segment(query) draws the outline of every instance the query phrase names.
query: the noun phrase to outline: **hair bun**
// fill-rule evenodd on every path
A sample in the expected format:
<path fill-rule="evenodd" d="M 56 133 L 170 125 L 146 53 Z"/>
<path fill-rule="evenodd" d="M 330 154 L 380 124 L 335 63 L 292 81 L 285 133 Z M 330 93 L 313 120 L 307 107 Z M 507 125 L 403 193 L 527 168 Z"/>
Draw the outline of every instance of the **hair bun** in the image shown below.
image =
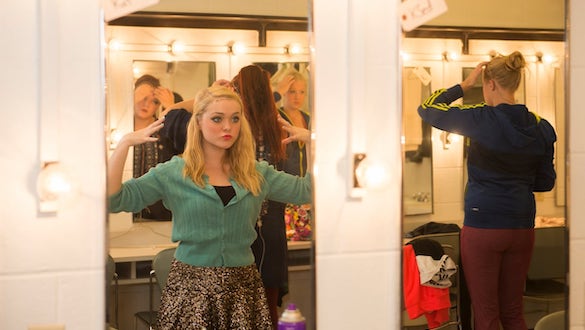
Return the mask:
<path fill-rule="evenodd" d="M 518 51 L 515 51 L 507 56 L 506 57 L 505 64 L 507 69 L 511 71 L 516 71 L 520 70 L 526 66 L 526 63 L 524 58 L 522 54 Z"/>

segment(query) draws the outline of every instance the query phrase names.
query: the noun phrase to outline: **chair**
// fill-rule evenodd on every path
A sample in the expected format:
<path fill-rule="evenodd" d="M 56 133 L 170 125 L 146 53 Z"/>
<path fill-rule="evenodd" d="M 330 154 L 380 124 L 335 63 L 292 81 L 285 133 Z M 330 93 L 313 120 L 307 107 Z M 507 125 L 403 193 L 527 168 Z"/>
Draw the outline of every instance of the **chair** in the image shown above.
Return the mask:
<path fill-rule="evenodd" d="M 161 293 L 166 285 L 169 272 L 176 248 L 168 248 L 157 253 L 152 262 L 152 270 L 150 271 L 149 282 L 149 311 L 140 311 L 135 313 L 134 328 L 136 330 L 138 326 L 138 320 L 147 325 L 152 329 L 157 318 L 158 311 L 154 309 L 154 281 L 156 280 L 159 289 Z"/>
<path fill-rule="evenodd" d="M 106 301 L 107 321 L 110 327 L 117 328 L 118 324 L 118 275 L 116 272 L 115 261 L 109 254 L 106 264 Z M 114 301 L 114 315 L 113 321 L 109 314 L 110 308 L 110 297 L 112 289 L 112 283 L 113 281 Z"/>
<path fill-rule="evenodd" d="M 537 321 L 536 326 L 535 324 L 534 330 L 558 330 L 565 329 L 565 311 L 561 310 L 544 316 L 544 317 Z"/>
<path fill-rule="evenodd" d="M 551 313 L 550 303 L 565 301 L 566 297 L 567 288 L 565 283 L 566 271 L 565 227 L 546 227 L 535 229 L 535 242 L 533 254 L 526 282 L 524 297 L 524 301 L 535 303 L 542 303 L 546 304 L 545 313 Z"/>
<path fill-rule="evenodd" d="M 446 329 L 461 329 L 460 304 L 460 272 L 459 270 L 451 277 L 452 285 L 450 288 L 451 305 L 450 314 L 450 319 L 439 327 L 433 328 L 433 330 Z M 443 248 L 445 253 L 458 265 L 460 265 L 459 232 L 450 232 L 446 233 L 428 234 L 416 236 L 414 239 L 424 238 L 428 239 L 432 239 L 440 243 Z M 403 329 L 418 328 L 427 326 L 427 322 L 426 317 L 422 316 L 413 320 L 409 319 L 408 314 L 404 310 L 402 320 L 402 325 Z"/>

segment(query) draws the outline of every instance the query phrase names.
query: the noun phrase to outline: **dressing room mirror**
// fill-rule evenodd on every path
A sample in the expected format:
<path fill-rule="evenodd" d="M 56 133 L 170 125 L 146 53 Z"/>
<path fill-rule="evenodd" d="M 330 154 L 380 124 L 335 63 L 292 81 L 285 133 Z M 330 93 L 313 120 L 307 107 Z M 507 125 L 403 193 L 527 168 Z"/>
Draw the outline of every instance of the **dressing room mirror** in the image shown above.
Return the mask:
<path fill-rule="evenodd" d="M 432 214 L 433 205 L 432 184 L 432 151 L 431 126 L 423 122 L 418 114 L 417 109 L 421 102 L 431 94 L 431 76 L 430 67 L 403 67 L 402 94 L 403 103 L 402 107 L 403 119 L 404 154 L 403 159 L 403 215 Z"/>
<path fill-rule="evenodd" d="M 554 188 L 551 192 L 536 193 L 535 242 L 532 262 L 528 273 L 526 291 L 524 299 L 524 315 L 529 328 L 533 328 L 537 320 L 549 313 L 559 310 L 568 310 L 568 290 L 566 281 L 568 254 L 565 200 L 565 103 L 565 49 L 564 30 L 543 31 L 539 30 L 519 30 L 499 31 L 473 28 L 445 29 L 434 27 L 422 27 L 407 35 L 403 42 L 403 130 L 404 134 L 403 201 L 403 229 L 405 240 L 420 234 L 430 234 L 437 226 L 425 226 L 432 222 L 463 226 L 465 185 L 467 180 L 466 163 L 466 139 L 453 133 L 448 134 L 432 127 L 430 135 L 432 150 L 431 174 L 428 181 L 432 192 L 432 207 L 428 213 L 410 213 L 408 203 L 412 203 L 412 194 L 407 194 L 413 176 L 410 162 L 420 142 L 420 133 L 412 134 L 408 127 L 412 122 L 409 112 L 415 111 L 419 104 L 409 104 L 420 96 L 410 96 L 412 90 L 420 93 L 422 81 L 430 81 L 430 92 L 460 83 L 478 63 L 489 60 L 496 54 L 508 54 L 516 50 L 521 51 L 526 58 L 526 70 L 515 98 L 517 103 L 525 104 L 530 111 L 549 121 L 556 130 L 555 161 L 557 180 Z M 456 104 L 474 104 L 483 102 L 482 85 L 480 81 Z M 460 311 L 464 327 L 470 323 L 470 307 L 468 302 Z M 551 288 L 550 294 L 540 300 L 533 297 L 534 290 Z M 410 324 L 407 316 L 403 316 L 404 324 Z M 470 35 L 477 36 L 476 40 L 465 39 Z M 423 75 L 426 79 L 418 78 L 416 73 Z M 413 126 L 422 131 L 418 123 Z M 414 135 L 418 140 L 409 140 Z M 423 94 L 428 95 L 423 87 Z M 458 32 L 461 38 L 457 39 Z"/>
<path fill-rule="evenodd" d="M 242 6 L 225 1 L 215 1 L 212 6 L 179 0 L 160 0 L 158 4 L 109 22 L 105 27 L 106 53 L 106 92 L 108 143 L 110 152 L 116 147 L 116 137 L 133 129 L 133 106 L 134 82 L 144 74 L 149 74 L 159 79 L 162 86 L 170 89 L 186 100 L 194 97 L 197 91 L 208 86 L 217 79 L 231 79 L 244 66 L 255 63 L 275 69 L 271 74 L 277 74 L 279 69 L 292 66 L 306 74 L 308 85 L 305 110 L 310 113 L 310 67 L 308 23 L 309 3 L 300 1 L 286 8 L 276 5 L 268 16 L 265 4 L 255 6 L 249 2 Z M 149 310 L 149 274 L 154 256 L 164 249 L 176 246 L 171 240 L 171 221 L 139 218 L 127 213 L 109 214 L 108 251 L 113 259 L 118 277 L 117 295 L 110 290 L 107 312 L 108 320 L 118 325 L 117 329 L 134 329 L 135 312 Z M 315 316 L 313 246 L 312 237 L 307 240 L 289 242 L 289 292 L 283 299 L 283 309 L 289 301 L 296 303 L 307 319 L 307 329 L 314 329 Z M 123 179 L 129 179 L 134 175 L 133 155 L 128 155 Z M 153 293 L 154 308 L 158 307 L 160 292 L 156 287 Z M 138 321 L 138 329 L 149 328 Z"/>

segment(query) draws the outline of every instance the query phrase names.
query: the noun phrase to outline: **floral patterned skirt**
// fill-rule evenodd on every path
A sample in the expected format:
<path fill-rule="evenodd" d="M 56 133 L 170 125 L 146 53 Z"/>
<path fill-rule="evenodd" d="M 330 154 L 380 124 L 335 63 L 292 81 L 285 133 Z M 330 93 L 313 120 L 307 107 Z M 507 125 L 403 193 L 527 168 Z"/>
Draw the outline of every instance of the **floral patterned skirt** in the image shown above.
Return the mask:
<path fill-rule="evenodd" d="M 196 267 L 180 262 L 175 259 L 172 264 L 166 286 L 162 293 L 161 304 L 155 329 L 162 330 L 179 329 L 183 330 L 192 329 L 222 330 L 235 329 L 273 329 L 267 305 L 265 291 L 258 271 L 255 265 L 240 267 Z"/>

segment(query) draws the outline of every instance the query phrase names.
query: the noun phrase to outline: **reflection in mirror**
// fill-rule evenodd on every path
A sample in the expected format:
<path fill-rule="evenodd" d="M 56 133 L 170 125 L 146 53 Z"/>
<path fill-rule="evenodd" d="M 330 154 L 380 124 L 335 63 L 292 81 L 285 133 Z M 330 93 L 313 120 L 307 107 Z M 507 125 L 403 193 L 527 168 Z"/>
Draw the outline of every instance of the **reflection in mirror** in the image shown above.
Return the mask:
<path fill-rule="evenodd" d="M 402 87 L 403 109 L 404 156 L 403 161 L 403 209 L 405 215 L 427 214 L 432 213 L 433 207 L 432 184 L 432 155 L 431 126 L 421 120 L 417 112 L 418 105 L 431 94 L 430 73 L 430 67 L 404 67 Z"/>
<path fill-rule="evenodd" d="M 197 91 L 206 87 L 216 80 L 216 63 L 203 61 L 166 61 L 144 60 L 134 60 L 132 66 L 134 78 L 137 79 L 144 74 L 148 74 L 152 75 L 160 80 L 161 85 L 168 88 L 182 96 L 185 95 L 192 95 Z"/>
<path fill-rule="evenodd" d="M 284 76 L 289 75 L 293 72 L 299 72 L 302 76 L 307 84 L 310 80 L 310 71 L 309 62 L 254 62 L 254 63 L 269 72 L 271 76 L 271 83 L 273 90 L 277 90 L 277 86 L 278 84 Z M 304 102 L 300 110 L 310 113 L 309 104 L 309 89 L 305 87 L 306 92 Z M 282 107 L 284 99 L 277 100 L 277 106 Z"/>
<path fill-rule="evenodd" d="M 133 60 L 132 71 L 135 78 L 134 101 L 134 130 L 139 129 L 155 120 L 166 106 L 183 101 L 182 95 L 189 95 L 212 84 L 215 80 L 215 62 L 174 61 Z M 142 176 L 151 168 L 170 159 L 174 155 L 178 154 L 181 149 L 168 139 L 157 135 L 159 140 L 135 146 L 133 154 L 133 178 Z M 145 221 L 171 221 L 171 212 L 163 205 L 162 201 L 158 201 L 133 215 L 134 222 Z"/>
<path fill-rule="evenodd" d="M 308 75 L 309 63 L 307 25 L 306 18 L 292 19 L 236 17 L 246 23 L 237 29 L 220 17 L 215 20 L 213 15 L 186 15 L 166 22 L 172 24 L 186 20 L 193 23 L 193 27 L 156 27 L 156 14 L 151 24 L 143 27 L 144 23 L 111 25 L 105 27 L 109 45 L 106 64 L 107 80 L 108 129 L 127 132 L 133 129 L 133 93 L 135 81 L 145 74 L 149 74 L 160 80 L 160 85 L 180 94 L 185 100 L 192 99 L 197 91 L 218 79 L 230 79 L 243 67 L 253 63 L 261 63 L 276 69 L 292 66 Z M 140 221 L 127 214 L 110 214 L 109 227 L 109 251 L 116 263 L 116 269 L 119 273 L 119 329 L 133 329 L 134 312 L 148 310 L 151 300 L 148 287 L 151 262 L 157 252 L 177 244 L 171 241 L 171 221 Z M 309 241 L 288 241 L 288 293 L 283 299 L 282 309 L 290 302 L 298 306 L 307 320 L 307 329 L 313 329 L 315 323 L 313 247 L 312 236 Z M 227 45 L 236 40 L 246 45 L 246 53 L 234 54 Z M 173 40 L 185 41 L 185 50 L 181 53 L 169 53 L 169 44 L 174 44 Z M 124 180 L 133 176 L 132 155 L 131 151 L 124 173 Z M 155 287 L 152 297 L 153 308 L 158 308 L 160 301 L 160 291 Z M 290 44 L 301 44 L 302 52 L 293 54 L 285 51 Z M 109 304 L 110 315 L 116 314 L 115 304 Z M 310 113 L 308 92 L 304 109 Z M 140 20 L 145 13 L 128 18 Z"/>
<path fill-rule="evenodd" d="M 483 84 L 482 79 L 478 79 L 473 87 L 468 91 L 465 94 L 462 98 L 462 104 L 467 105 L 478 104 L 484 102 L 484 100 L 482 88 Z M 463 154 L 463 192 L 465 192 L 465 188 L 467 181 L 468 177 L 467 172 L 467 156 L 469 141 L 469 137 L 464 137 L 463 147 L 464 145 Z M 526 80 L 524 74 L 521 78 L 520 84 L 515 94 L 516 103 L 525 104 L 526 102 L 525 96 L 526 92 Z M 474 67 L 462 67 L 462 81 L 466 79 L 470 73 L 474 70 Z"/>
<path fill-rule="evenodd" d="M 548 120 L 556 130 L 555 161 L 557 176 L 556 185 L 552 192 L 535 193 L 536 208 L 535 229 L 536 239 L 530 271 L 527 278 L 528 288 L 539 288 L 537 284 L 544 283 L 551 289 L 561 288 L 560 293 L 556 292 L 540 300 L 532 298 L 527 291 L 524 300 L 524 315 L 530 329 L 537 320 L 548 313 L 567 308 L 568 299 L 565 279 L 567 272 L 567 251 L 564 198 L 565 192 L 565 161 L 564 152 L 565 146 L 564 59 L 564 43 L 561 37 L 553 41 L 517 40 L 470 40 L 463 48 L 468 52 L 448 61 L 440 55 L 445 51 L 461 52 L 461 45 L 453 45 L 446 39 L 405 38 L 403 52 L 407 54 L 403 76 L 403 89 L 413 89 L 412 85 L 406 80 L 407 74 L 417 67 L 430 68 L 432 75 L 432 90 L 451 86 L 462 81 L 477 63 L 489 60 L 493 52 L 507 54 L 519 49 L 525 56 L 527 63 L 525 74 L 515 95 L 516 102 L 526 104 L 529 110 Z M 465 139 L 452 139 L 448 151 L 443 148 L 441 131 L 432 129 L 433 152 L 432 156 L 433 206 L 431 214 L 404 217 L 403 230 L 406 235 L 431 222 L 463 224 L 463 204 L 467 179 Z M 483 101 L 482 84 L 479 80 L 473 91 L 466 93 L 461 101 L 465 104 L 475 104 Z M 462 304 L 461 319 L 468 324 L 470 319 L 469 304 Z M 407 142 L 408 137 L 404 136 L 405 149 L 414 150 L 419 142 Z M 405 154 L 404 177 L 405 190 L 409 177 L 407 159 Z M 403 109 L 403 126 L 408 122 L 408 109 Z M 406 105 L 409 97 L 403 91 L 405 106 L 412 109 L 412 105 Z M 405 200 L 411 198 L 405 194 Z M 405 135 L 408 129 L 404 128 Z"/>

